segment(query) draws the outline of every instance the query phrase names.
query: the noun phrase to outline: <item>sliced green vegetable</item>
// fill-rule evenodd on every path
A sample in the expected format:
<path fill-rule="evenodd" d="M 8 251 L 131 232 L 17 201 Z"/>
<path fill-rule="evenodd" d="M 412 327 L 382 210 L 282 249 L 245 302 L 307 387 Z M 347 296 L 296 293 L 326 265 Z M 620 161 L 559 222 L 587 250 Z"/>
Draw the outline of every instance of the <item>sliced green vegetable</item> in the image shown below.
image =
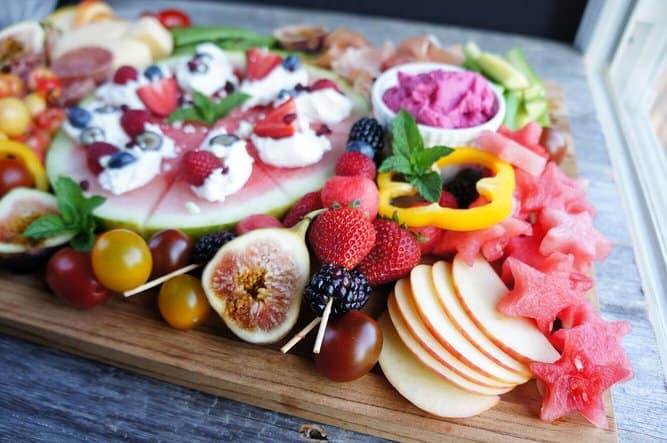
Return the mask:
<path fill-rule="evenodd" d="M 536 120 L 540 116 L 546 112 L 548 108 L 548 101 L 544 98 L 536 98 L 536 99 L 524 101 L 524 107 L 528 115 L 532 120 Z"/>
<path fill-rule="evenodd" d="M 261 35 L 249 30 L 241 28 L 222 26 L 195 26 L 187 28 L 173 28 L 170 30 L 174 39 L 174 44 L 176 47 L 196 43 L 233 39 L 251 39 L 261 37 Z"/>
<path fill-rule="evenodd" d="M 492 79 L 504 85 L 507 89 L 514 90 L 520 90 L 526 88 L 530 85 L 527 78 L 519 71 L 501 57 L 494 54 L 484 52 L 475 60 L 485 74 Z"/>
<path fill-rule="evenodd" d="M 505 57 L 512 66 L 520 71 L 528 80 L 532 84 L 542 85 L 541 81 L 534 72 L 528 63 L 524 56 L 523 52 L 518 48 L 514 48 L 506 51 Z"/>
<path fill-rule="evenodd" d="M 481 49 L 479 47 L 475 42 L 469 41 L 463 47 L 463 52 L 466 59 L 476 60 L 482 53 Z"/>
<path fill-rule="evenodd" d="M 506 103 L 506 109 L 504 118 L 503 125 L 513 130 L 517 129 L 516 123 L 516 119 L 517 113 L 520 107 L 521 101 L 520 94 L 519 92 L 506 90 L 504 94 L 505 99 Z"/>

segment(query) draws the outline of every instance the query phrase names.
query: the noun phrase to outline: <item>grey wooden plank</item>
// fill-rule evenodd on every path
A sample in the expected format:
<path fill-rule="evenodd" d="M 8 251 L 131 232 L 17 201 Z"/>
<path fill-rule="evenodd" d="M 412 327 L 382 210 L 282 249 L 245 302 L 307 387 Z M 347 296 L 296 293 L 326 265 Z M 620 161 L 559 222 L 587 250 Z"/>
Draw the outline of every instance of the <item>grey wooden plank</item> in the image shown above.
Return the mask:
<path fill-rule="evenodd" d="M 632 322 L 634 330 L 624 341 L 635 370 L 635 380 L 612 389 L 619 435 L 621 441 L 646 441 L 667 440 L 663 425 L 667 416 L 667 394 L 653 329 L 647 316 L 646 305 L 617 188 L 587 82 L 581 57 L 573 48 L 545 40 L 438 25 L 328 13 L 231 4 L 176 1 L 133 2 L 129 0 L 112 1 L 120 15 L 132 17 L 145 9 L 158 9 L 166 5 L 186 8 L 198 24 L 226 23 L 267 32 L 280 25 L 296 23 L 320 23 L 331 28 L 344 26 L 363 31 L 376 45 L 390 39 L 396 42 L 411 35 L 428 32 L 434 34 L 445 44 L 460 43 L 472 39 L 491 51 L 502 51 L 515 46 L 521 47 L 540 77 L 560 83 L 565 91 L 581 176 L 590 182 L 589 194 L 598 209 L 597 226 L 618 245 L 608 260 L 596 266 L 598 290 L 603 316 L 608 319 L 625 319 Z M 300 441 L 297 430 L 302 420 L 175 386 L 8 337 L 0 336 L 0 441 L 108 441 L 122 440 L 145 441 L 178 440 L 201 441 Z M 327 426 L 331 441 L 374 441 L 378 439 Z"/>

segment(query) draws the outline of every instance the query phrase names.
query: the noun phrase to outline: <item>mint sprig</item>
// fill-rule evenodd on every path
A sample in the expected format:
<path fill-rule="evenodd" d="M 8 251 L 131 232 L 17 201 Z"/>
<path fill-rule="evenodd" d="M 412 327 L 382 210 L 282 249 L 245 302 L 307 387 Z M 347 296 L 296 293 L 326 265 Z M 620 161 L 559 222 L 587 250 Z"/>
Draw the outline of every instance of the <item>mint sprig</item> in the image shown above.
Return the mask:
<path fill-rule="evenodd" d="M 54 188 L 57 204 L 60 214 L 48 214 L 34 220 L 23 232 L 23 236 L 35 239 L 44 239 L 66 234 L 73 235 L 69 243 L 75 250 L 86 252 L 91 250 L 94 244 L 96 223 L 92 214 L 95 209 L 106 201 L 105 197 L 97 195 L 85 197 L 79 184 L 67 177 L 59 177 L 56 182 Z"/>
<path fill-rule="evenodd" d="M 239 92 L 235 92 L 231 94 L 219 101 L 213 100 L 204 94 L 198 91 L 193 91 L 193 106 L 188 106 L 177 109 L 168 116 L 168 122 L 183 121 L 183 120 L 201 122 L 210 125 L 229 114 L 229 112 L 247 100 L 250 96 L 247 94 Z"/>
<path fill-rule="evenodd" d="M 405 180 L 411 184 L 423 198 L 431 202 L 438 202 L 442 193 L 443 181 L 439 173 L 432 170 L 432 165 L 439 159 L 450 154 L 454 149 L 444 146 L 435 146 L 426 148 L 416 122 L 412 115 L 402 108 L 392 122 L 392 145 L 393 155 L 385 159 L 379 169 L 380 173 L 394 171 L 404 176 Z"/>

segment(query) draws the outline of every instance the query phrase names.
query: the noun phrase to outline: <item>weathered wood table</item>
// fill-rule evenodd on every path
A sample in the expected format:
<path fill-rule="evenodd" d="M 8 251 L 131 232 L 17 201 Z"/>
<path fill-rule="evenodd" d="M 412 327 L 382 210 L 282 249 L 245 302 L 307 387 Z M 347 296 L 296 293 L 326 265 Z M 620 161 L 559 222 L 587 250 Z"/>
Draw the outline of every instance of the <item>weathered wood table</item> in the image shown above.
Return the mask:
<path fill-rule="evenodd" d="M 186 9 L 195 23 L 208 24 L 221 23 L 249 28 L 266 33 L 280 25 L 299 23 L 318 23 L 332 28 L 344 26 L 359 30 L 377 44 L 389 39 L 397 41 L 419 33 L 432 33 L 446 45 L 475 39 L 483 48 L 499 52 L 514 46 L 520 46 L 540 77 L 560 84 L 565 91 L 580 175 L 590 181 L 589 196 L 598 209 L 597 226 L 617 244 L 607 261 L 596 266 L 597 287 L 603 316 L 609 320 L 622 319 L 632 321 L 634 331 L 623 341 L 635 369 L 635 379 L 612 390 L 619 438 L 623 441 L 653 441 L 667 438 L 667 395 L 664 376 L 652 327 L 647 318 L 646 305 L 631 243 L 601 130 L 596 117 L 580 54 L 569 46 L 532 38 L 418 23 L 320 12 L 199 2 L 144 2 L 123 0 L 111 2 L 120 16 L 135 17 L 144 9 L 156 10 L 169 4 Z M 205 394 L 141 376 L 0 334 L 0 441 L 97 441 L 102 440 L 229 441 L 303 441 L 298 432 L 303 420 Z M 330 441 L 376 441 L 376 438 L 326 426 Z"/>

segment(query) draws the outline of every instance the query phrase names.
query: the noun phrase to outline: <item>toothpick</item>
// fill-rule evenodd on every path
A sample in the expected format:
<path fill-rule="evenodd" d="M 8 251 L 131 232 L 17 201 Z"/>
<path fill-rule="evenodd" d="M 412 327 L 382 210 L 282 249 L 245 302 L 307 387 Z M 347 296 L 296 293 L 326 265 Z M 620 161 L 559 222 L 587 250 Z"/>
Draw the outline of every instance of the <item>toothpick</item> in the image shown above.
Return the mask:
<path fill-rule="evenodd" d="M 329 297 L 329 299 L 322 316 L 322 320 L 319 327 L 317 336 L 313 350 L 314 354 L 319 354 L 320 352 L 325 330 L 329 319 L 332 307 L 333 301 L 333 297 Z"/>
<path fill-rule="evenodd" d="M 191 264 L 176 270 L 172 272 L 150 281 L 133 289 L 123 292 L 123 297 L 128 297 L 142 292 L 159 285 L 173 277 L 180 275 L 185 274 L 201 266 L 201 264 Z"/>
<path fill-rule="evenodd" d="M 306 326 L 300 331 L 296 334 L 280 349 L 282 353 L 286 353 L 299 342 L 308 335 L 312 329 L 313 329 L 319 324 L 322 319 L 321 317 L 316 317 Z"/>

